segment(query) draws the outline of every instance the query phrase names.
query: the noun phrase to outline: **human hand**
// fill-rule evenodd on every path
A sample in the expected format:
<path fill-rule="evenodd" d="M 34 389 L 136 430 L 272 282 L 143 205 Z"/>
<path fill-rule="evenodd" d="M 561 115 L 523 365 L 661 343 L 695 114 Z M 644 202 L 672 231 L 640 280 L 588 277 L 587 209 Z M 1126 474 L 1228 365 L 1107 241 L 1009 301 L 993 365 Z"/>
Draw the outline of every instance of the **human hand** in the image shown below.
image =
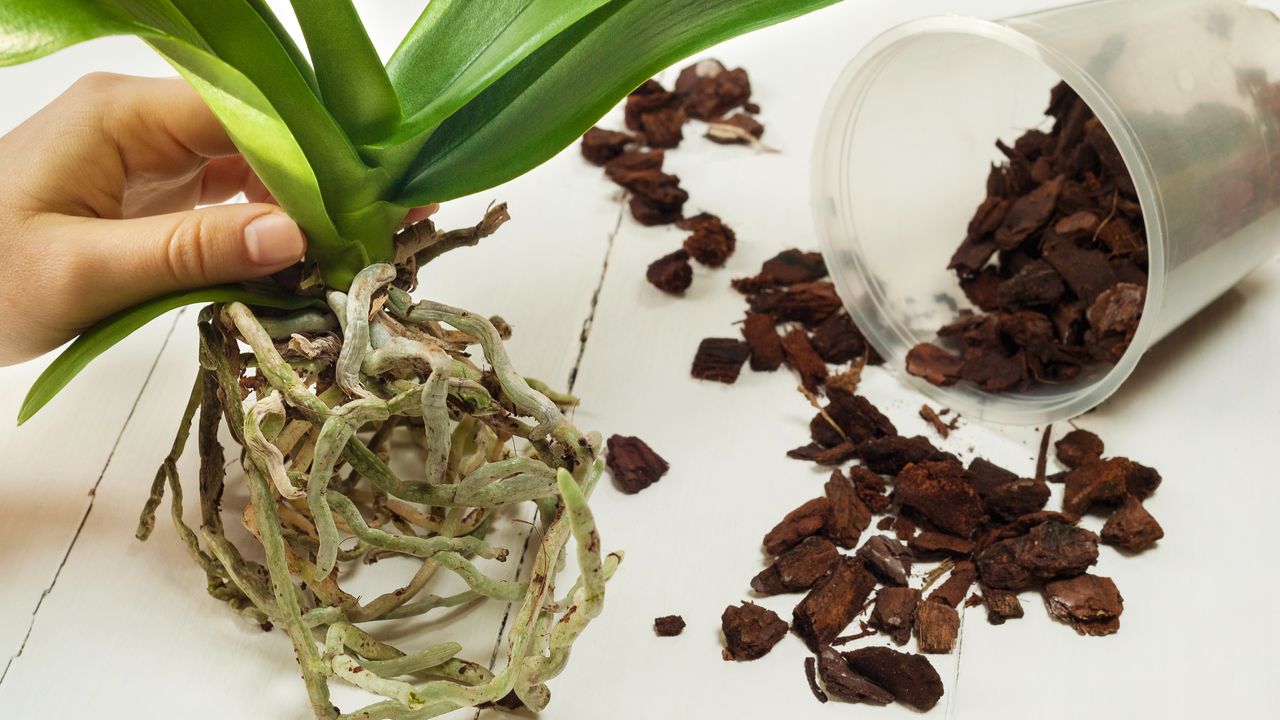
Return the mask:
<path fill-rule="evenodd" d="M 152 297 L 177 290 L 262 277 L 298 262 L 306 250 L 306 239 L 297 225 L 277 206 L 203 101 L 184 80 L 91 74 L 0 140 L 0 258 L 0 365 L 23 361 L 59 346 L 104 317 Z M 242 192 L 249 202 L 193 209 L 196 205 L 222 202 Z M 435 210 L 431 207 L 411 211 L 406 222 L 422 219 Z"/>

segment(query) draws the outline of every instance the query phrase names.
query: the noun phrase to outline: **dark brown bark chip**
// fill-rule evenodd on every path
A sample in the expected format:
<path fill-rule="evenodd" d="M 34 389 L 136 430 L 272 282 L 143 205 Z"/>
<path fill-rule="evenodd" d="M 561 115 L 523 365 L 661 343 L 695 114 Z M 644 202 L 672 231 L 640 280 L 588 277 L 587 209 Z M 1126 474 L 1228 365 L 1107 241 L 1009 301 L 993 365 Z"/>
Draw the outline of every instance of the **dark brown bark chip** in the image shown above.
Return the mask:
<path fill-rule="evenodd" d="M 988 512 L 999 519 L 1010 520 L 1041 510 L 1051 494 L 1046 483 L 1023 478 L 982 458 L 975 458 L 970 464 L 968 470 L 970 482 L 981 497 Z"/>
<path fill-rule="evenodd" d="M 644 132 L 644 117 L 664 111 L 680 111 L 680 98 L 674 94 L 662 90 L 660 85 L 647 83 L 640 88 L 643 92 L 633 92 L 626 100 L 624 111 L 625 126 L 632 131 Z"/>
<path fill-rule="evenodd" d="M 877 535 L 868 539 L 855 554 L 885 585 L 906 586 L 909 578 L 912 562 L 910 551 L 898 541 L 884 535 Z"/>
<path fill-rule="evenodd" d="M 693 231 L 684 242 L 684 249 L 698 262 L 709 267 L 721 267 L 734 252 L 736 245 L 736 234 L 716 216 L 705 212 L 697 216 L 680 221 L 677 225 L 683 229 Z"/>
<path fill-rule="evenodd" d="M 906 370 L 912 375 L 923 378 L 934 385 L 945 386 L 953 385 L 960 379 L 964 364 L 964 359 L 934 344 L 926 343 L 914 346 L 908 353 L 906 360 Z"/>
<path fill-rule="evenodd" d="M 988 519 L 981 498 L 968 481 L 967 472 L 956 462 L 933 462 L 911 463 L 898 474 L 893 497 L 903 505 L 914 509 L 939 529 L 964 537 L 969 537 Z"/>
<path fill-rule="evenodd" d="M 1119 630 L 1121 615 L 1123 611 L 1123 599 L 1113 581 L 1106 577 L 1085 574 L 1077 577 L 1046 583 L 1043 592 L 1046 607 L 1052 616 L 1071 625 L 1078 634 L 1085 636 L 1103 636 L 1113 634 Z"/>
<path fill-rule="evenodd" d="M 681 294 L 691 286 L 693 277 L 693 272 L 688 253 L 682 249 L 662 257 L 650 264 L 646 272 L 646 278 L 649 283 L 666 293 L 676 295 Z"/>
<path fill-rule="evenodd" d="M 827 498 L 821 497 L 810 500 L 788 514 L 764 537 L 763 544 L 766 552 L 771 555 L 780 555 L 799 544 L 806 538 L 819 533 L 827 524 L 831 516 L 831 505 Z"/>
<path fill-rule="evenodd" d="M 1066 287 L 1060 275 L 1048 264 L 1040 260 L 1036 260 L 1024 266 L 1010 278 L 1002 282 L 996 292 L 996 302 L 1004 308 L 1015 309 L 1050 304 L 1060 299 L 1066 291 Z"/>
<path fill-rule="evenodd" d="M 593 164 L 602 166 L 622 154 L 628 144 L 635 140 L 629 133 L 609 131 L 594 126 L 582 137 L 581 150 L 584 158 Z"/>
<path fill-rule="evenodd" d="M 1101 531 L 1100 536 L 1103 543 L 1134 553 L 1148 549 L 1164 536 L 1164 531 L 1157 521 L 1144 507 L 1140 499 L 1130 495 L 1107 521 Z"/>
<path fill-rule="evenodd" d="M 871 626 L 887 634 L 898 645 L 903 645 L 910 639 L 915 620 L 916 611 L 921 599 L 921 591 L 915 588 L 901 587 L 882 587 L 877 591 L 875 603 L 870 619 Z"/>
<path fill-rule="evenodd" d="M 827 696 L 817 683 L 816 660 L 813 656 L 807 656 L 804 660 L 804 669 L 807 681 L 812 694 L 819 702 L 824 704 L 829 701 Z"/>
<path fill-rule="evenodd" d="M 1155 469 L 1133 461 L 1129 460 L 1129 466 L 1125 480 L 1128 491 L 1134 496 L 1144 500 L 1154 493 L 1162 481 L 1162 476 Z"/>
<path fill-rule="evenodd" d="M 1099 460 L 1105 451 L 1104 443 L 1097 435 L 1087 430 L 1075 429 L 1065 435 L 1055 443 L 1056 456 L 1059 463 L 1068 468 L 1075 468 L 1093 461 Z"/>
<path fill-rule="evenodd" d="M 875 472 L 888 475 L 898 475 L 907 465 L 928 462 L 958 462 L 954 456 L 939 449 L 923 436 L 904 437 L 893 435 L 868 439 L 859 445 L 858 452 L 866 467 Z"/>
<path fill-rule="evenodd" d="M 815 327 L 841 309 L 842 303 L 830 282 L 817 281 L 793 284 L 782 289 L 758 294 L 749 298 L 749 304 L 753 312 L 766 312 L 772 314 L 781 322 L 799 322 L 808 327 Z"/>
<path fill-rule="evenodd" d="M 887 483 L 877 474 L 862 466 L 854 466 L 849 469 L 849 474 L 859 498 L 868 509 L 874 514 L 879 514 L 885 512 L 891 504 L 891 499 L 887 494 Z"/>
<path fill-rule="evenodd" d="M 827 575 L 840 556 L 836 546 L 826 539 L 818 537 L 808 537 L 798 545 L 781 555 L 774 563 L 759 574 L 752 580 L 751 585 L 756 592 L 766 595 L 805 591 L 809 589 L 819 580 Z"/>
<path fill-rule="evenodd" d="M 838 312 L 817 325 L 810 339 L 815 351 L 829 364 L 837 365 L 850 362 L 865 355 L 868 348 L 867 342 L 849 315 L 844 312 Z"/>
<path fill-rule="evenodd" d="M 1134 463 L 1124 458 L 1091 461 L 1072 470 L 1066 477 L 1063 504 L 1064 511 L 1079 517 L 1099 505 L 1116 506 L 1123 502 L 1129 492 L 1126 481 Z"/>
<path fill-rule="evenodd" d="M 656 79 L 650 78 L 644 82 L 629 94 L 629 97 L 634 96 L 638 96 L 666 92 L 664 86 Z"/>
<path fill-rule="evenodd" d="M 829 575 L 817 583 L 801 602 L 794 608 L 793 629 L 815 653 L 821 647 L 829 644 L 849 625 L 862 609 L 868 597 L 876 585 L 876 579 L 857 559 L 845 556 L 840 559 Z"/>
<path fill-rule="evenodd" d="M 1018 247 L 1033 233 L 1040 229 L 1048 222 L 1054 211 L 1064 183 L 1064 178 L 1058 177 L 1042 184 L 1035 190 L 1013 202 L 995 234 L 996 245 L 1001 249 L 1009 250 Z"/>
<path fill-rule="evenodd" d="M 927 654 L 949 654 L 954 648 L 958 634 L 960 622 L 958 611 L 952 606 L 937 602 L 923 602 L 917 609 L 915 620 L 915 632 L 920 652 Z"/>
<path fill-rule="evenodd" d="M 1051 238 L 1045 242 L 1044 258 L 1062 277 L 1070 289 L 1088 305 L 1092 305 L 1101 293 L 1117 284 L 1118 280 L 1112 270 L 1105 253 L 1101 251 L 1081 248 L 1071 241 L 1058 238 Z"/>
<path fill-rule="evenodd" d="M 751 92 L 751 85 L 746 71 L 741 68 L 736 68 L 698 77 L 691 84 L 687 84 L 683 94 L 684 108 L 690 117 L 702 120 L 713 120 L 724 115 L 729 111 L 742 106 L 750 100 Z"/>
<path fill-rule="evenodd" d="M 687 195 L 678 202 L 671 204 L 656 203 L 640 196 L 632 196 L 628 202 L 628 206 L 634 219 L 645 226 L 656 226 L 674 223 L 681 219 L 683 202 L 687 199 Z"/>
<path fill-rule="evenodd" d="M 975 551 L 975 543 L 971 540 L 933 531 L 924 531 L 913 537 L 908 542 L 908 547 L 919 557 L 926 557 L 940 555 L 955 557 L 967 557 Z"/>
<path fill-rule="evenodd" d="M 645 489 L 660 479 L 669 469 L 669 464 L 655 452 L 642 440 L 636 437 L 614 435 L 607 439 L 606 463 L 615 481 L 623 492 L 633 494 Z"/>
<path fill-rule="evenodd" d="M 726 70 L 724 66 L 720 61 L 713 59 L 705 59 L 692 63 L 681 70 L 674 85 L 674 91 L 679 95 L 684 96 L 690 93 L 702 79 L 718 75 Z"/>
<path fill-rule="evenodd" d="M 731 338 L 707 338 L 701 342 L 694 358 L 691 373 L 697 379 L 710 380 L 730 384 L 735 383 L 749 355 L 749 348 L 744 342 Z"/>
<path fill-rule="evenodd" d="M 813 348 L 804 329 L 794 329 L 782 337 L 782 345 L 786 364 L 799 374 L 804 387 L 812 392 L 816 392 L 825 381 L 828 375 L 828 370 L 826 364 Z"/>
<path fill-rule="evenodd" d="M 720 125 L 726 125 L 741 131 L 742 135 L 709 131 L 704 135 L 708 139 L 719 144 L 749 144 L 751 136 L 758 139 L 764 135 L 765 127 L 755 117 L 747 113 L 739 112 L 726 119 L 713 121 Z"/>
<path fill-rule="evenodd" d="M 923 711 L 931 710 L 943 695 L 944 689 L 941 678 L 925 656 L 900 652 L 891 648 L 879 647 L 869 647 L 842 653 L 852 669 L 893 694 L 896 701 Z"/>
<path fill-rule="evenodd" d="M 830 647 L 823 647 L 818 652 L 817 666 L 819 675 L 827 693 L 831 698 L 850 703 L 862 703 L 878 705 L 886 705 L 894 700 L 894 695 L 851 670 L 845 658 L 837 651 Z"/>
<path fill-rule="evenodd" d="M 1109 335 L 1113 333 L 1131 337 L 1141 319 L 1146 296 L 1146 286 L 1127 283 L 1118 283 L 1100 294 L 1097 300 L 1086 313 L 1092 330 Z"/>
<path fill-rule="evenodd" d="M 605 172 L 608 177 L 616 182 L 616 178 L 624 178 L 632 173 L 650 171 L 661 171 L 665 157 L 664 151 L 660 150 L 626 152 L 609 161 L 605 165 Z"/>
<path fill-rule="evenodd" d="M 849 441 L 859 445 L 871 439 L 897 435 L 897 430 L 891 421 L 864 397 L 846 392 L 829 389 L 830 403 L 824 408 L 825 416 L 819 414 L 811 423 L 811 433 L 817 441 L 821 431 L 815 430 L 819 420 L 836 434 L 837 442 Z M 832 420 L 839 429 L 837 433 L 831 426 Z"/>
<path fill-rule="evenodd" d="M 654 112 L 646 113 L 640 116 L 640 133 L 649 147 L 663 149 L 669 149 L 677 147 L 683 141 L 683 126 L 688 119 L 680 108 L 663 108 Z"/>
<path fill-rule="evenodd" d="M 824 486 L 824 490 L 831 506 L 831 514 L 825 529 L 825 535 L 838 545 L 846 549 L 856 549 L 861 533 L 870 526 L 872 513 L 858 495 L 857 491 L 851 481 L 837 469 L 832 474 Z"/>
<path fill-rule="evenodd" d="M 1050 497 L 1050 490 L 1046 482 L 1020 478 L 1015 481 L 1001 486 L 983 496 L 983 503 L 991 516 L 1003 520 L 1010 520 L 1043 509 Z"/>
<path fill-rule="evenodd" d="M 947 580 L 937 587 L 928 597 L 929 603 L 941 603 L 957 609 L 964 600 L 977 577 L 976 567 L 972 562 L 962 561 L 955 564 Z"/>
<path fill-rule="evenodd" d="M 768 596 L 784 594 L 791 591 L 782 583 L 780 574 L 775 564 L 771 564 L 755 575 L 750 582 L 752 590 L 762 596 Z"/>
<path fill-rule="evenodd" d="M 1094 532 L 1054 520 L 1035 525 L 1027 534 L 995 542 L 978 553 L 975 558 L 980 577 L 983 583 L 994 588 L 1008 590 L 1021 590 L 1030 588 L 1042 581 L 1082 574 L 1098 560 L 1098 537 Z"/>
<path fill-rule="evenodd" d="M 750 349 L 750 365 L 753 371 L 770 372 L 777 370 L 784 362 L 784 352 L 781 338 L 776 331 L 776 321 L 771 315 L 752 313 L 747 313 L 742 330 L 745 339 Z"/>
<path fill-rule="evenodd" d="M 782 252 L 765 262 L 762 266 L 761 274 L 770 277 L 779 285 L 789 285 L 819 280 L 827 276 L 827 268 L 820 252 L 804 252 L 797 249 L 790 249 Z"/>
<path fill-rule="evenodd" d="M 788 626 L 775 612 L 746 601 L 740 606 L 730 606 L 725 609 L 721 621 L 726 644 L 723 654 L 725 660 L 747 661 L 758 659 L 768 653 L 787 634 Z"/>
<path fill-rule="evenodd" d="M 983 603 L 987 610 L 987 621 L 993 625 L 1000 625 L 1011 619 L 1016 619 L 1024 617 L 1024 610 L 1016 593 L 1010 591 L 997 589 L 982 584 L 981 589 Z"/>
<path fill-rule="evenodd" d="M 973 458 L 968 467 L 968 478 L 971 484 L 980 495 L 984 495 L 1002 486 L 1016 481 L 1020 479 L 1018 475 L 983 458 Z"/>
<path fill-rule="evenodd" d="M 971 235 L 961 245 L 953 255 L 948 265 L 948 269 L 956 270 L 966 275 L 976 273 L 985 266 L 996 252 L 998 248 L 994 240 L 987 237 L 978 238 Z"/>
<path fill-rule="evenodd" d="M 655 619 L 654 624 L 655 634 L 660 637 L 671 637 L 680 635 L 686 626 L 684 619 L 678 615 L 671 615 L 660 617 Z"/>

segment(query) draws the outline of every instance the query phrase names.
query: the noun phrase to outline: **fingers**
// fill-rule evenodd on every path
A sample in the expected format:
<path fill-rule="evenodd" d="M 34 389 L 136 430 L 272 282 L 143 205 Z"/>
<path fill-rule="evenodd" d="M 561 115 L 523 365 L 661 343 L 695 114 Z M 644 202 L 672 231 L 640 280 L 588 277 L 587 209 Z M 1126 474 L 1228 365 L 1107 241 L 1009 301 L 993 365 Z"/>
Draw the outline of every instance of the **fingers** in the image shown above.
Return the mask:
<path fill-rule="evenodd" d="M 77 83 L 78 91 L 91 96 L 85 99 L 102 108 L 104 128 L 123 142 L 132 143 L 166 151 L 186 153 L 204 158 L 221 157 L 237 153 L 236 148 L 217 118 L 194 89 L 183 78 L 148 78 L 95 73 Z"/>
<path fill-rule="evenodd" d="M 74 226 L 63 229 L 71 239 L 65 250 L 73 256 L 75 266 L 89 270 L 81 273 L 86 294 L 117 306 L 110 309 L 98 308 L 103 314 L 176 290 L 243 281 L 268 275 L 294 264 L 303 257 L 306 247 L 305 236 L 295 223 L 277 206 L 257 203 L 223 205 L 184 212 L 126 220 L 63 218 Z"/>
<path fill-rule="evenodd" d="M 438 211 L 440 206 L 437 203 L 409 210 L 401 224 L 401 228 L 407 227 L 427 218 L 434 214 Z"/>

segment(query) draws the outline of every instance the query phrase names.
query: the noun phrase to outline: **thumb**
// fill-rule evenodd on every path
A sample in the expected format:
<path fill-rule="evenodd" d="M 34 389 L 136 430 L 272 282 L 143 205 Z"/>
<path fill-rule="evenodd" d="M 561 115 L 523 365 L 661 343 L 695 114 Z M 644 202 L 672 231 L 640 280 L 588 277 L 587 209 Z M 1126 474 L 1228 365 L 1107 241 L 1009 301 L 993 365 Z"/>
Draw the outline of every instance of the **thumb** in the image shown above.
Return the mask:
<path fill-rule="evenodd" d="M 285 268 L 299 261 L 306 251 L 306 240 L 300 228 L 277 206 L 264 203 L 239 203 L 126 220 L 86 219 L 75 244 L 80 260 L 87 260 L 102 296 L 109 297 L 123 308 L 146 299 L 174 291 L 259 278 Z"/>

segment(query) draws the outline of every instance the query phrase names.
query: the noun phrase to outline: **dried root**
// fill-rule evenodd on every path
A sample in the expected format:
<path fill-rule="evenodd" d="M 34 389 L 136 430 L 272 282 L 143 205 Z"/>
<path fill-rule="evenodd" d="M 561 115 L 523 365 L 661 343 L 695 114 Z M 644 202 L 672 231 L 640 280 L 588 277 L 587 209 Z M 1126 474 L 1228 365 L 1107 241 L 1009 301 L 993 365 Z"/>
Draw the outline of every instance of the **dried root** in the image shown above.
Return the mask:
<path fill-rule="evenodd" d="M 545 683 L 562 671 L 574 641 L 602 608 L 605 583 L 622 559 L 620 553 L 604 556 L 587 499 L 601 474 L 600 439 L 574 429 L 560 410 L 577 402 L 515 372 L 502 344 L 502 335 L 490 319 L 445 305 L 412 299 L 397 283 L 397 268 L 383 263 L 360 272 L 349 293 L 328 292 L 329 313 L 309 311 L 286 317 L 260 318 L 246 305 L 211 306 L 199 317 L 201 371 L 170 454 L 159 469 L 136 534 L 146 540 L 167 486 L 177 532 L 207 576 L 209 593 L 258 624 L 283 627 L 294 646 L 316 719 L 420 720 L 514 695 L 528 707 L 541 710 L 550 697 Z M 462 647 L 449 641 L 409 654 L 372 637 L 361 624 L 409 618 L 481 600 L 518 603 L 509 635 L 510 661 L 499 674 L 456 657 Z M 529 582 L 495 579 L 485 574 L 474 559 L 508 560 L 509 552 L 484 540 L 499 508 L 534 501 L 543 517 Z M 223 528 L 224 450 L 217 436 L 224 422 L 238 444 L 250 498 L 242 519 L 262 549 L 246 554 L 227 538 Z M 390 555 L 416 558 L 421 564 L 404 585 L 365 602 L 341 589 L 350 567 Z M 489 234 L 507 218 L 499 205 L 477 227 L 454 233 L 421 232 L 402 238 L 401 279 L 421 261 Z M 200 535 L 184 524 L 177 463 L 198 414 Z M 386 699 L 353 713 L 340 714 L 329 699 L 329 681 L 337 677 Z M 575 539 L 579 577 L 564 598 L 556 598 L 556 580 L 570 535 Z M 425 591 L 441 569 L 459 576 L 469 590 L 443 598 Z M 392 471 L 391 455 L 408 450 L 422 457 L 421 473 L 408 480 Z M 463 351 L 479 343 L 489 368 L 477 367 Z M 529 450 L 516 454 L 512 438 L 523 438 Z M 265 555 L 265 566 L 245 557 Z"/>

